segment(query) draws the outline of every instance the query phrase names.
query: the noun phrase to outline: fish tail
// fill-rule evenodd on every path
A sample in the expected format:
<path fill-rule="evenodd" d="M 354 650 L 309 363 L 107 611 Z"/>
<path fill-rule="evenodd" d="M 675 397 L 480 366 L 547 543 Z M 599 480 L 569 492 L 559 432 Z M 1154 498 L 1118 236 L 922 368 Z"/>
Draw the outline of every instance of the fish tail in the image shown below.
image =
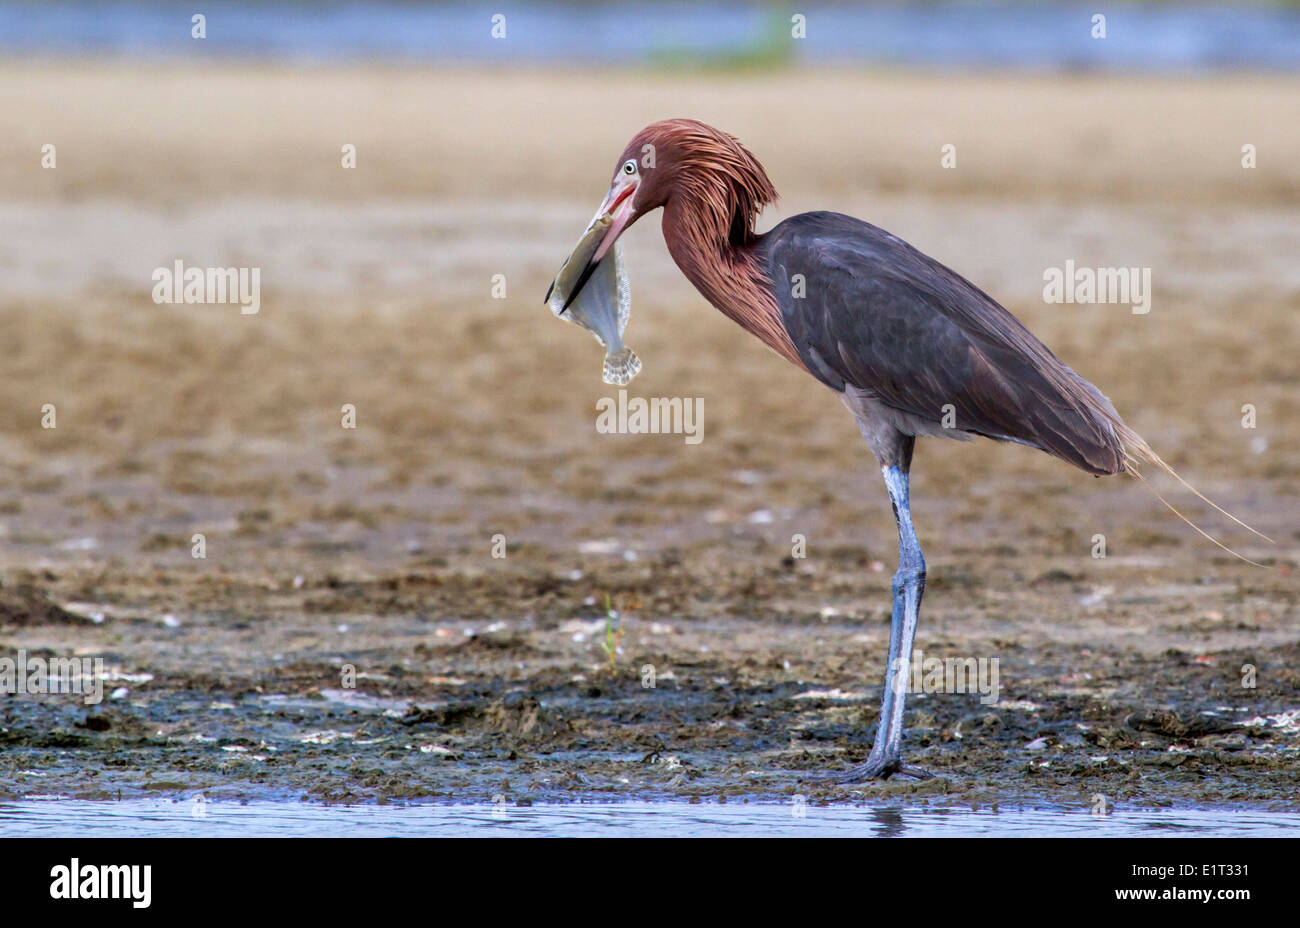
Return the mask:
<path fill-rule="evenodd" d="M 623 386 L 628 384 L 641 369 L 641 362 L 634 352 L 630 348 L 624 347 L 620 352 L 606 355 L 604 361 L 603 379 L 605 383 Z"/>

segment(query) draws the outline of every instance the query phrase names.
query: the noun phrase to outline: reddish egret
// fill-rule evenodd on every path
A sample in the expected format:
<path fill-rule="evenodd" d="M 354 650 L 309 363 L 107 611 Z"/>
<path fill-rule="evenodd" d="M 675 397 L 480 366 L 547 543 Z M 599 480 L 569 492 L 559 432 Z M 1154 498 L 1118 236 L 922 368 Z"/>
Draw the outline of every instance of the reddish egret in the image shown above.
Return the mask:
<path fill-rule="evenodd" d="M 882 469 L 898 529 L 901 555 L 892 584 L 893 601 L 888 665 L 877 732 L 868 760 L 839 777 L 849 783 L 898 774 L 922 778 L 930 774 L 902 761 L 904 693 L 927 571 L 909 508 L 909 472 L 916 436 L 928 435 L 970 440 L 976 435 L 1035 447 L 1094 475 L 1116 475 L 1144 461 L 1176 476 L 1122 420 L 1103 393 L 1064 364 L 1001 305 L 961 276 L 887 232 L 859 220 L 829 211 L 792 216 L 764 234 L 754 232 L 756 217 L 777 195 L 762 166 L 736 138 L 697 121 L 678 119 L 653 123 L 635 136 L 618 159 L 610 189 L 597 214 L 606 231 L 564 303 L 566 309 L 622 233 L 645 213 L 663 207 L 662 228 L 668 251 L 682 272 L 717 309 L 838 394 Z"/>

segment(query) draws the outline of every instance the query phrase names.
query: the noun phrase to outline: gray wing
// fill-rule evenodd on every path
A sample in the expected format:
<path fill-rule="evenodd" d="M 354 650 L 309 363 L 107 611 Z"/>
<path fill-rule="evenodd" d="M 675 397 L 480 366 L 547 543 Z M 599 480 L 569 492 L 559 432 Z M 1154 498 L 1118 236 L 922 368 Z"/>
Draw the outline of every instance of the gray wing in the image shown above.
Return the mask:
<path fill-rule="evenodd" d="M 807 369 L 836 391 L 855 386 L 886 407 L 941 425 L 947 404 L 952 406 L 957 430 L 1032 445 L 1093 473 L 1115 473 L 1123 469 L 1123 449 L 1112 425 L 1120 420 L 1104 396 L 1056 358 L 1017 319 L 971 283 L 882 229 L 840 214 L 820 212 L 791 217 L 762 238 L 757 247 L 773 283 L 785 327 Z M 798 296 L 796 275 L 803 275 L 804 293 Z"/>

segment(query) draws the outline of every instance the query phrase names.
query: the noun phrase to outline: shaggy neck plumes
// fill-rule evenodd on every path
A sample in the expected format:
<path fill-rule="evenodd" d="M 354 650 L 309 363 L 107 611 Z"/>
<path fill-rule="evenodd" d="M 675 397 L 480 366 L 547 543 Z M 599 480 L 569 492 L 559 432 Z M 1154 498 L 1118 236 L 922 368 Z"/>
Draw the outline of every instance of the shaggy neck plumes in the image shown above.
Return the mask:
<path fill-rule="evenodd" d="M 780 311 L 772 293 L 772 284 L 753 251 L 754 225 L 763 206 L 776 200 L 776 193 L 760 164 L 737 142 L 728 139 L 695 153 L 680 167 L 673 190 L 664 207 L 663 231 L 670 254 L 684 274 L 715 307 L 796 365 L 802 363 L 781 321 Z"/>

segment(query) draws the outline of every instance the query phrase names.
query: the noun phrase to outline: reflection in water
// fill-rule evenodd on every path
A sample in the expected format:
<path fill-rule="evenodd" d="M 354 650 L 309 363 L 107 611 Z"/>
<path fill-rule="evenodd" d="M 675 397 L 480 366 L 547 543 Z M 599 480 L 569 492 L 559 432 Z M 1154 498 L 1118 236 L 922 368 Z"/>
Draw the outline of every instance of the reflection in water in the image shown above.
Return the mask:
<path fill-rule="evenodd" d="M 806 805 L 742 803 L 584 803 L 519 806 L 507 804 L 430 805 L 408 804 L 333 806 L 287 801 L 241 803 L 193 798 L 184 800 L 143 799 L 109 802 L 70 800 L 25 800 L 0 804 L 0 837 L 213 836 L 644 836 L 667 837 L 705 836 L 976 837 L 1154 837 L 1166 835 L 1217 837 L 1300 836 L 1300 814 L 1244 810 L 1119 810 L 1095 816 L 1086 809 L 979 809 L 846 805 Z"/>
<path fill-rule="evenodd" d="M 875 833 L 876 837 L 896 837 L 904 834 L 904 817 L 902 808 L 888 807 L 872 809 L 872 818 L 878 823 L 879 827 Z"/>

